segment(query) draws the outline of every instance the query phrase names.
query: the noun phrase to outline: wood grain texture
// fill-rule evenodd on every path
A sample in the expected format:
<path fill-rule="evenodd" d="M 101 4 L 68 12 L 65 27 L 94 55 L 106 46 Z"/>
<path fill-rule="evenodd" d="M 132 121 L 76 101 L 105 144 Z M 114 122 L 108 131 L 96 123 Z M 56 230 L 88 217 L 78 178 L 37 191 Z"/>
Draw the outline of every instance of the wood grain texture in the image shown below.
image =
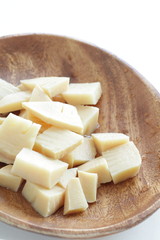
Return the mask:
<path fill-rule="evenodd" d="M 103 95 L 98 104 L 100 111 L 100 126 L 97 132 L 121 132 L 129 135 L 135 143 L 140 151 L 143 161 L 139 176 L 116 185 L 112 183 L 106 184 L 99 188 L 98 193 L 97 203 L 90 204 L 88 210 L 83 213 L 64 217 L 61 209 L 55 214 L 47 218 L 43 218 L 38 215 L 21 195 L 21 191 L 14 193 L 4 188 L 0 188 L 0 219 L 3 221 L 25 229 L 55 236 L 59 236 L 69 238 L 88 238 L 101 236 L 111 234 L 128 228 L 142 221 L 160 207 L 160 97 L 156 90 L 151 86 L 138 74 L 125 64 L 113 56 L 100 49 L 81 42 L 61 37 L 46 35 L 27 35 L 23 36 L 4 37 L 0 39 L 0 77 L 14 84 L 18 84 L 20 79 L 32 78 L 43 76 L 67 76 L 71 77 L 71 82 L 87 82 L 100 81 L 102 85 Z"/>

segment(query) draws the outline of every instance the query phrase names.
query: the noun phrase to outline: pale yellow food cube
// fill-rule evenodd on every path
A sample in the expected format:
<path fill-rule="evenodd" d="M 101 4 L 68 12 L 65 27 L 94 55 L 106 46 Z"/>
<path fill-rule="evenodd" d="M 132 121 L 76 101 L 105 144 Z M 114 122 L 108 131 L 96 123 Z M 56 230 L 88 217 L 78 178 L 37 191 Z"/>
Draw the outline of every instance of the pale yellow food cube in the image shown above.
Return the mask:
<path fill-rule="evenodd" d="M 129 136 L 126 135 L 121 133 L 94 133 L 96 134 L 92 134 L 93 139 L 98 152 L 101 154 L 105 151 L 111 148 L 125 143 L 129 141 Z"/>
<path fill-rule="evenodd" d="M 43 188 L 43 187 L 32 183 L 28 181 L 27 181 L 22 191 L 22 194 L 27 201 L 31 203 L 32 206 L 41 216 L 46 217 L 47 217 L 54 213 L 60 208 L 64 205 L 64 199 L 65 189 L 64 189 L 57 185 L 50 189 Z"/>
<path fill-rule="evenodd" d="M 43 90 L 39 85 L 36 85 L 32 92 L 31 96 L 29 100 L 30 101 L 32 102 L 37 101 L 41 101 L 45 102 L 46 101 L 52 101 L 51 99 Z"/>
<path fill-rule="evenodd" d="M 88 105 L 96 105 L 101 96 L 102 93 L 101 84 L 100 82 L 93 82 L 91 83 L 73 83 L 69 84 L 69 86 L 68 90 L 62 93 L 63 98 L 65 99 L 67 103 L 75 105 L 81 104 Z"/>
<path fill-rule="evenodd" d="M 98 181 L 98 177 L 97 173 L 91 173 L 82 171 L 78 171 L 78 176 L 80 180 L 81 185 L 86 198 L 87 202 L 92 203 L 96 201 L 97 191 Z"/>
<path fill-rule="evenodd" d="M 35 150 L 49 157 L 51 157 L 55 159 L 59 159 L 63 158 L 64 155 L 71 151 L 83 142 L 83 136 L 80 135 L 65 129 L 55 128 L 57 127 L 51 127 L 42 133 L 38 135 L 35 142 L 34 149 Z"/>
<path fill-rule="evenodd" d="M 77 110 L 82 122 L 83 126 L 83 130 L 82 134 L 85 135 L 89 135 L 95 131 L 98 126 L 99 109 L 100 108 L 95 107 L 79 105 L 80 106 L 76 106 Z"/>
<path fill-rule="evenodd" d="M 0 162 L 11 163 L 13 163 L 16 156 L 20 151 L 24 147 L 32 149 L 33 146 L 35 142 L 35 140 L 41 126 L 37 124 L 33 123 L 29 120 L 24 119 L 11 113 L 10 113 L 4 121 L 0 128 Z"/>
<path fill-rule="evenodd" d="M 67 129 L 78 133 L 82 133 L 83 129 L 83 125 L 79 115 L 77 111 L 76 107 L 73 106 L 68 104 L 57 102 L 25 102 L 24 104 L 23 102 L 23 107 L 36 117 L 40 119 L 48 124 L 54 125 L 54 126 Z"/>
<path fill-rule="evenodd" d="M 136 176 L 139 171 L 141 164 L 141 157 L 137 148 L 133 142 L 131 140 L 130 142 L 123 144 L 108 150 L 107 151 L 102 153 L 108 164 L 109 170 L 111 174 L 113 181 L 115 184 L 123 181 L 129 178 Z"/>
<path fill-rule="evenodd" d="M 12 165 L 6 165 L 6 166 L 1 168 L 0 171 L 0 186 L 5 187 L 15 192 L 17 192 L 23 180 L 21 177 L 17 176 L 16 176 L 11 173 Z"/>
<path fill-rule="evenodd" d="M 69 167 L 77 166 L 82 164 L 90 160 L 95 158 L 96 154 L 96 150 L 92 138 L 86 137 L 84 137 L 84 139 L 82 143 L 71 152 L 64 156 L 65 157 L 61 160 L 67 162 L 69 165 Z"/>
<path fill-rule="evenodd" d="M 31 90 L 37 85 L 39 85 L 48 95 L 51 98 L 59 94 L 60 94 L 68 89 L 70 79 L 67 77 L 39 77 L 41 78 L 28 79 L 19 81 L 24 85 L 24 86 Z"/>
<path fill-rule="evenodd" d="M 64 210 L 64 215 L 76 213 L 85 211 L 88 207 L 88 206 L 82 187 L 79 178 L 72 178 L 69 182 L 66 189 L 65 193 Z"/>
<path fill-rule="evenodd" d="M 92 173 L 97 173 L 98 175 L 98 186 L 102 183 L 106 183 L 112 181 L 112 180 L 109 170 L 107 162 L 105 158 L 103 157 L 100 157 L 96 158 L 87 162 L 77 168 L 79 169 L 77 170 L 84 171 Z"/>
<path fill-rule="evenodd" d="M 24 107 L 22 107 L 22 102 L 25 102 L 29 100 L 31 93 L 28 91 L 25 92 L 21 91 L 19 92 L 18 92 L 7 95 L 0 100 L 0 113 L 4 113 L 11 112 L 15 111 L 20 110 Z"/>
<path fill-rule="evenodd" d="M 19 88 L 16 87 L 10 83 L 4 80 L 0 79 L 0 100 L 6 96 L 10 94 L 15 93 L 20 91 Z"/>
<path fill-rule="evenodd" d="M 58 184 L 59 185 L 64 188 L 68 187 L 67 186 L 67 185 L 71 179 L 77 176 L 77 168 L 70 168 L 72 169 L 67 169 L 62 176 L 61 176 L 59 181 Z"/>
<path fill-rule="evenodd" d="M 63 162 L 59 160 L 54 160 L 47 157 L 41 154 L 30 149 L 24 148 L 17 154 L 14 164 L 13 163 L 12 173 L 16 175 L 20 176 L 25 179 L 36 184 L 38 184 L 44 187 L 51 189 L 59 180 L 59 179 L 63 174 L 68 167 L 68 164 Z"/>

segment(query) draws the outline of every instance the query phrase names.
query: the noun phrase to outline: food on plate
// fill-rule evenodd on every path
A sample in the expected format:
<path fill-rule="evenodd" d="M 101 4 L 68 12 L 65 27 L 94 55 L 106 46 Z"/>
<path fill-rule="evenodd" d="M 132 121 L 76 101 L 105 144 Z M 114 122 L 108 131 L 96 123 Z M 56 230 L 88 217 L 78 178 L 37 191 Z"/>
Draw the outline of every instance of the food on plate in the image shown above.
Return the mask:
<path fill-rule="evenodd" d="M 73 83 L 69 84 L 68 90 L 67 90 L 61 93 L 66 102 L 70 104 L 77 105 L 81 104 L 86 105 L 96 105 L 101 96 L 102 92 L 101 86 L 100 82 L 94 82 L 90 83 Z"/>
<path fill-rule="evenodd" d="M 35 143 L 35 140 L 41 126 L 28 120 L 22 118 L 14 114 L 10 113 L 3 122 L 0 127 L 0 161 L 8 164 L 9 163 L 13 163 L 17 154 L 24 148 L 27 148 L 32 149 Z"/>
<path fill-rule="evenodd" d="M 98 174 L 96 173 L 92 173 L 81 171 L 79 170 L 78 172 L 78 176 L 80 180 L 81 185 L 87 201 L 89 203 L 95 202 L 96 200 L 97 193 L 98 181 Z"/>
<path fill-rule="evenodd" d="M 98 157 L 87 162 L 79 166 L 78 169 L 79 170 L 92 173 L 97 173 L 98 175 L 98 186 L 100 186 L 100 184 L 105 183 L 113 181 L 112 180 L 108 166 L 108 165 L 105 158 L 101 156 L 99 157 Z"/>
<path fill-rule="evenodd" d="M 82 187 L 79 178 L 75 177 L 77 178 L 72 178 L 69 182 L 66 188 L 65 195 L 64 206 L 64 210 L 63 214 L 65 215 L 70 214 L 77 213 L 85 211 L 88 207 L 88 206 Z"/>
<path fill-rule="evenodd" d="M 98 154 L 103 154 L 101 153 L 113 147 L 120 145 L 129 141 L 129 136 L 126 135 L 121 133 L 95 133 L 90 136 L 92 136 L 96 147 L 98 152 L 100 153 Z"/>
<path fill-rule="evenodd" d="M 32 182 L 27 181 L 22 191 L 22 194 L 27 201 L 31 203 L 32 207 L 42 216 L 44 217 L 48 217 L 49 216 L 55 212 L 61 207 L 64 205 L 64 199 L 65 189 L 61 187 L 56 185 L 52 188 L 51 189 L 47 189 L 39 185 L 31 183 Z"/>
<path fill-rule="evenodd" d="M 122 133 L 98 133 L 99 109 L 96 105 L 102 94 L 101 82 L 85 83 L 70 83 L 69 77 L 41 77 L 36 79 L 21 80 L 21 84 L 17 87 L 0 79 L 0 111 L 2 118 L 0 118 L 0 161 L 8 165 L 0 168 L 0 186 L 6 187 L 12 190 L 21 192 L 20 185 L 24 179 L 26 182 L 22 191 L 22 195 L 41 216 L 47 217 L 54 213 L 60 208 L 64 206 L 63 214 L 66 215 L 85 211 L 88 208 L 89 204 L 97 201 L 97 190 L 102 184 L 106 184 L 112 181 L 115 184 L 137 175 L 141 165 L 141 157 L 137 148 L 134 143 L 129 140 L 129 136 Z M 19 109 L 19 116 L 12 112 Z"/>
<path fill-rule="evenodd" d="M 43 102 L 48 101 L 52 101 L 51 99 L 44 91 L 39 85 L 36 85 L 32 92 L 31 96 L 29 100 L 30 101 L 32 102 L 37 101 L 35 102 L 41 101 L 45 101 Z"/>
<path fill-rule="evenodd" d="M 80 165 L 94 158 L 95 158 L 97 152 L 96 151 L 93 140 L 91 137 L 84 137 L 83 142 L 77 147 L 72 151 L 64 156 L 62 160 L 68 163 L 70 168 Z"/>
<path fill-rule="evenodd" d="M 39 78 L 30 79 L 22 80 L 20 81 L 22 85 L 29 89 L 29 90 L 33 90 L 36 85 L 39 85 L 48 95 L 51 98 L 59 94 L 60 94 L 68 89 L 69 85 L 69 83 L 70 79 L 67 77 L 41 77 Z"/>
<path fill-rule="evenodd" d="M 81 119 L 83 125 L 83 129 L 82 134 L 85 135 L 89 135 L 97 129 L 98 125 L 99 109 L 100 108 L 88 106 L 79 105 L 77 106 L 76 106 L 78 113 Z"/>
<path fill-rule="evenodd" d="M 17 192 L 23 180 L 20 176 L 13 175 L 11 172 L 12 166 L 13 165 L 7 165 L 3 167 L 0 170 L 0 186 L 5 187 L 8 189 L 13 190 L 11 191 Z"/>
<path fill-rule="evenodd" d="M 65 154 L 67 154 L 74 149 L 83 142 L 83 139 L 84 137 L 80 135 L 66 129 L 62 129 L 54 127 L 51 127 L 42 133 L 38 135 L 35 141 L 34 150 L 35 150 L 49 157 L 51 157 L 55 159 L 59 159 L 63 158 Z"/>
<path fill-rule="evenodd" d="M 59 160 L 54 160 L 47 157 L 41 154 L 30 149 L 24 148 L 17 154 L 17 155 L 12 168 L 11 172 L 15 175 L 20 176 L 24 179 L 50 189 L 59 181 L 60 176 L 64 173 L 68 166 L 68 164 L 63 162 Z"/>
<path fill-rule="evenodd" d="M 102 153 L 103 156 L 106 160 L 108 164 L 109 169 L 114 183 L 116 184 L 129 178 L 136 176 L 139 171 L 141 164 L 141 157 L 138 150 L 135 145 L 132 141 L 130 141 L 126 143 L 113 148 L 108 150 L 107 151 Z"/>
<path fill-rule="evenodd" d="M 64 188 L 66 188 L 68 184 L 71 179 L 77 176 L 77 170 L 79 169 L 75 168 L 70 168 L 72 169 L 67 169 L 64 173 L 60 178 L 58 184 L 59 185 Z"/>
<path fill-rule="evenodd" d="M 48 124 L 61 128 L 64 128 L 81 134 L 83 131 L 83 125 L 79 115 L 75 106 L 59 102 L 55 102 L 54 101 L 50 102 L 25 102 L 21 105 L 27 110 L 36 117 L 40 119 Z"/>
<path fill-rule="evenodd" d="M 30 97 L 31 93 L 28 91 L 19 91 L 21 92 L 12 93 L 8 95 L 7 95 L 0 100 L 0 113 L 6 113 L 15 111 L 20 110 L 24 107 L 22 107 L 22 102 L 28 101 Z"/>

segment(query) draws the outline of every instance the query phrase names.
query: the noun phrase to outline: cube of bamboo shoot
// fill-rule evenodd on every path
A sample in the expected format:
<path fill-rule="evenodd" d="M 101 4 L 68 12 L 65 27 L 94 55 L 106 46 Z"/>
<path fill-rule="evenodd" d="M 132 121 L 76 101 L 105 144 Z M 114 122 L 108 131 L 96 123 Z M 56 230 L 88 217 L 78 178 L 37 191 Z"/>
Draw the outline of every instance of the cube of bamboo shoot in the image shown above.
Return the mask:
<path fill-rule="evenodd" d="M 83 126 L 83 130 L 82 134 L 85 135 L 89 135 L 95 131 L 97 129 L 98 125 L 99 109 L 100 108 L 95 107 L 79 105 L 80 106 L 76 106 L 77 110 L 82 122 Z"/>
<path fill-rule="evenodd" d="M 7 165 L 3 167 L 0 170 L 0 186 L 5 187 L 15 192 L 17 192 L 23 180 L 21 177 L 17 176 L 16 176 L 11 173 L 12 165 Z"/>
<path fill-rule="evenodd" d="M 25 148 L 23 148 L 17 155 L 14 163 L 12 169 L 12 173 L 21 177 L 33 183 L 38 184 L 44 187 L 51 189 L 59 180 L 59 179 L 63 174 L 69 165 L 59 160 L 54 160 L 47 157 L 39 153 L 29 149 Z"/>
<path fill-rule="evenodd" d="M 6 118 L 0 128 L 0 162 L 11 163 L 13 163 L 17 154 L 21 151 L 24 147 L 32 149 L 33 146 L 35 142 L 35 140 L 41 126 L 37 124 L 33 123 L 29 120 L 24 119 L 18 116 L 11 113 L 10 113 Z"/>
<path fill-rule="evenodd" d="M 112 181 L 112 180 L 109 170 L 107 162 L 105 158 L 103 157 L 99 157 L 97 158 L 96 158 L 85 163 L 78 167 L 78 170 L 84 171 L 92 173 L 97 173 L 98 175 L 98 185 L 99 187 L 101 183 L 106 183 Z"/>
<path fill-rule="evenodd" d="M 83 125 L 79 115 L 76 108 L 73 106 L 68 104 L 57 102 L 25 102 L 21 105 L 33 115 L 38 118 L 45 122 L 54 126 L 70 130 L 81 134 L 83 131 Z"/>
<path fill-rule="evenodd" d="M 90 160 L 95 158 L 96 154 L 96 150 L 92 138 L 86 137 L 84 137 L 84 139 L 82 143 L 72 151 L 64 156 L 62 160 L 68 163 L 70 168 L 73 167 L 80 165 Z"/>
<path fill-rule="evenodd" d="M 64 210 L 64 215 L 76 213 L 85 211 L 88 207 L 88 206 L 82 187 L 79 178 L 72 178 L 69 182 L 66 189 L 65 193 Z"/>
<path fill-rule="evenodd" d="M 52 101 L 51 99 L 43 90 L 39 85 L 36 85 L 32 92 L 31 96 L 29 100 L 30 101 L 32 102 L 37 101 L 41 101 L 45 102 L 46 101 Z"/>
<path fill-rule="evenodd" d="M 86 198 L 87 202 L 92 203 L 96 201 L 97 192 L 98 182 L 98 177 L 97 173 L 92 173 L 81 171 L 79 169 L 78 174 L 78 176 L 80 180 L 81 185 Z"/>
<path fill-rule="evenodd" d="M 31 93 L 28 91 L 22 91 L 18 92 L 7 95 L 0 100 L 0 113 L 4 113 L 11 112 L 15 111 L 20 110 L 24 107 L 22 107 L 22 102 L 25 102 L 29 100 Z"/>
<path fill-rule="evenodd" d="M 62 93 L 63 98 L 65 99 L 67 103 L 74 105 L 84 104 L 85 105 L 96 105 L 101 96 L 102 92 L 101 86 L 100 82 L 94 82 L 90 83 L 73 83 L 69 84 L 69 89 Z"/>
<path fill-rule="evenodd" d="M 59 159 L 63 158 L 63 156 L 67 154 L 81 144 L 83 140 L 83 136 L 80 135 L 65 129 L 55 128 L 57 127 L 53 127 L 49 128 L 45 131 L 37 136 L 34 147 L 34 151 L 35 150 L 47 156 L 55 159 Z"/>
<path fill-rule="evenodd" d="M 109 170 L 110 172 L 114 183 L 116 184 L 125 180 L 129 178 L 131 178 L 137 175 L 139 171 L 141 164 L 141 157 L 139 152 L 137 148 L 133 142 L 131 140 L 130 142 L 123 144 L 108 150 L 107 151 L 102 153 L 108 164 Z"/>
<path fill-rule="evenodd" d="M 22 191 L 22 194 L 27 201 L 31 203 L 31 205 L 41 216 L 46 217 L 47 217 L 54 213 L 61 207 L 64 205 L 64 199 L 65 189 L 64 189 L 57 185 L 50 189 L 43 188 L 42 186 L 36 184 L 30 183 L 32 182 L 27 181 Z"/>
<path fill-rule="evenodd" d="M 95 133 L 93 134 L 92 135 L 93 139 L 98 152 L 100 153 L 98 154 L 103 154 L 101 153 L 113 147 L 120 145 L 129 141 L 129 137 L 127 135 L 120 133 Z"/>
<path fill-rule="evenodd" d="M 77 176 L 77 168 L 70 168 L 72 169 L 67 169 L 62 176 L 61 176 L 59 181 L 58 184 L 59 185 L 64 188 L 66 188 L 68 184 L 71 179 Z"/>

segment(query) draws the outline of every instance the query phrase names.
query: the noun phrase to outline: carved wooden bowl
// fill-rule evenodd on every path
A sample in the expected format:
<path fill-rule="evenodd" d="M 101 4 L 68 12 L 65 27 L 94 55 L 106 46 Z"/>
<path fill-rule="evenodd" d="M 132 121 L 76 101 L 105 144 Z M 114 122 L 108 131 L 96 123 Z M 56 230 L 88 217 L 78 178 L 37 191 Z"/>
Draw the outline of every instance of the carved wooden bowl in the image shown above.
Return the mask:
<path fill-rule="evenodd" d="M 132 69 L 114 56 L 96 47 L 81 42 L 66 38 L 49 35 L 25 35 L 23 36 L 17 36 L 5 37 L 0 39 L 0 78 L 4 79 L 14 84 L 18 84 L 20 79 L 32 78 L 43 76 L 69 76 L 72 82 L 87 82 L 100 81 L 102 85 L 103 95 L 98 104 L 100 111 L 100 117 L 99 121 L 100 125 L 99 132 L 121 132 L 129 135 L 140 151 L 143 161 L 141 169 L 138 175 L 134 178 L 116 185 L 112 183 L 105 184 L 98 189 L 97 202 L 90 205 L 87 211 L 83 213 L 67 216 L 63 216 L 63 209 L 61 209 L 51 216 L 47 218 L 43 218 L 33 210 L 29 203 L 21 196 L 21 189 L 18 193 L 14 193 L 4 188 L 0 187 L 0 219 L 5 222 L 24 229 L 50 235 L 68 238 L 89 238 L 112 234 L 124 230 L 133 226 L 142 221 L 160 207 L 160 96 L 154 88 L 138 74 Z"/>

